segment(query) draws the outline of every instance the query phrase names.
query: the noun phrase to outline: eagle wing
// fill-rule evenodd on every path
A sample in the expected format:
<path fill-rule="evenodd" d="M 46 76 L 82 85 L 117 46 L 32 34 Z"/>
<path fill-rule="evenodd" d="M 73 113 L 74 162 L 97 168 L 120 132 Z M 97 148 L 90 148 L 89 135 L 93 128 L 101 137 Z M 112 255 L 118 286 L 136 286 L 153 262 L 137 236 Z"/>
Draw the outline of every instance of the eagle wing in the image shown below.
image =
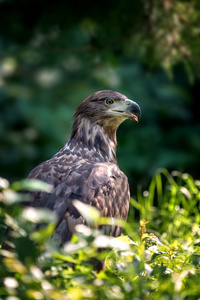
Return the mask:
<path fill-rule="evenodd" d="M 129 197 L 130 199 L 128 180 L 124 173 L 120 171 L 119 167 L 115 164 L 109 163 L 92 163 L 87 161 L 70 166 L 63 174 L 60 170 L 53 170 L 59 166 L 57 163 L 55 166 L 46 162 L 30 173 L 29 178 L 38 178 L 54 186 L 51 194 L 45 193 L 33 193 L 32 207 L 45 207 L 55 211 L 57 218 L 57 227 L 55 231 L 55 236 L 61 245 L 65 242 L 71 239 L 76 224 L 83 224 L 87 223 L 73 205 L 73 200 L 77 200 L 97 208 L 103 217 L 120 218 L 126 220 L 129 207 Z M 109 228 L 109 235 L 118 236 L 122 233 L 122 228 L 118 226 L 114 226 Z M 58 175 L 61 174 L 59 182 L 56 182 L 53 176 L 54 172 Z M 105 231 L 108 232 L 108 227 Z M 56 180 L 58 180 L 57 175 Z"/>

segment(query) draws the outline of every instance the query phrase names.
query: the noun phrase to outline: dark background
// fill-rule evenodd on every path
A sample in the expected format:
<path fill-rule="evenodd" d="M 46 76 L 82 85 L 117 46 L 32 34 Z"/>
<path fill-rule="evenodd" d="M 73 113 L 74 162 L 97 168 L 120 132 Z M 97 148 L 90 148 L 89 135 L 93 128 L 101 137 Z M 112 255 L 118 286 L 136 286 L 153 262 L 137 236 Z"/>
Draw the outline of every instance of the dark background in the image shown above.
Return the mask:
<path fill-rule="evenodd" d="M 145 187 L 156 170 L 161 167 L 190 173 L 196 178 L 200 177 L 199 155 L 200 151 L 200 90 L 199 80 L 200 62 L 200 14 L 199 1 L 138 1 L 56 1 L 0 0 L 0 175 L 12 181 L 25 178 L 33 167 L 49 158 L 63 146 L 69 138 L 71 127 L 71 119 L 76 108 L 89 94 L 102 89 L 112 89 L 123 93 L 142 107 L 142 118 L 140 124 L 129 121 L 123 122 L 118 131 L 118 160 L 120 167 L 129 178 L 132 194 L 135 194 L 137 185 L 141 184 Z"/>

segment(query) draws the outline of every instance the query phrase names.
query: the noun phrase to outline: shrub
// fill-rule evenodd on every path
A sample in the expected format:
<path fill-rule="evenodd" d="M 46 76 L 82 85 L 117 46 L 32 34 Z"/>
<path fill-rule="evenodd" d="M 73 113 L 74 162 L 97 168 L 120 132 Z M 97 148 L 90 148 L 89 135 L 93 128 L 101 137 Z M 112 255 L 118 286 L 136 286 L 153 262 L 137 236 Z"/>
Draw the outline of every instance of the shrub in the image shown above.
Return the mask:
<path fill-rule="evenodd" d="M 19 203 L 27 196 L 18 192 L 22 189 L 48 189 L 48 185 L 39 182 L 23 181 L 10 185 L 5 179 L 1 179 L 0 210 L 0 242 L 3 246 L 0 250 L 1 259 L 0 264 L 0 299 L 14 300 L 45 299 L 148 299 L 197 299 L 200 295 L 199 282 L 200 278 L 199 223 L 200 182 L 193 179 L 190 175 L 177 172 L 170 174 L 165 170 L 160 170 L 153 178 L 147 191 L 138 190 L 138 200 L 131 199 L 130 212 L 124 231 L 125 236 L 114 238 L 102 235 L 93 225 L 94 222 L 100 224 L 105 223 L 109 224 L 111 220 L 100 217 L 97 211 L 76 203 L 78 209 L 84 211 L 86 218 L 90 218 L 91 228 L 86 228 L 82 225 L 78 225 L 76 235 L 62 248 L 58 248 L 55 242 L 50 238 L 55 228 L 55 215 L 46 210 L 24 207 Z M 92 259 L 106 260 L 106 268 L 98 273 L 93 270 Z M 39 222 L 47 224 L 36 231 L 35 224 Z M 103 245 L 106 251 L 99 252 L 97 248 Z M 136 221 L 139 215 L 140 222 Z"/>

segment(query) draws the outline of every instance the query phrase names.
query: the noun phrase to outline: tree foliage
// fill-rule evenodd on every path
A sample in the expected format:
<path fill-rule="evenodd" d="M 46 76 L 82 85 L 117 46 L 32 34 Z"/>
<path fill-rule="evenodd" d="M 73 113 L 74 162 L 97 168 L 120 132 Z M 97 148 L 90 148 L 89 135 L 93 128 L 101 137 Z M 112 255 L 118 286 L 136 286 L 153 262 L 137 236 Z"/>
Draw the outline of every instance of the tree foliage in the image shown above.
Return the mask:
<path fill-rule="evenodd" d="M 35 165 L 50 157 L 63 146 L 70 134 L 70 120 L 78 104 L 90 94 L 101 89 L 112 89 L 123 93 L 140 104 L 142 111 L 142 119 L 139 126 L 127 121 L 118 130 L 118 158 L 121 169 L 128 175 L 133 195 L 137 193 L 137 202 L 132 198 L 128 221 L 124 231 L 127 236 L 117 240 L 102 236 L 95 228 L 88 229 L 85 236 L 81 227 L 70 243 L 60 250 L 50 238 L 55 226 L 55 218 L 49 211 L 24 208 L 19 204 L 24 200 L 19 191 L 24 188 L 49 188 L 39 184 L 18 181 L 12 184 L 5 180 L 0 180 L 0 244 L 8 247 L 0 247 L 0 297 L 7 300 L 50 299 L 192 299 L 199 299 L 199 217 L 200 183 L 189 175 L 180 171 L 186 171 L 199 178 L 200 129 L 199 116 L 199 95 L 200 9 L 198 0 L 170 0 L 102 1 L 98 3 L 90 1 L 49 1 L 1 0 L 0 5 L 0 174 L 12 181 L 24 178 Z M 96 275 L 90 262 L 93 257 L 106 260 L 106 270 Z M 156 169 L 161 167 L 180 170 L 171 174 L 164 169 L 156 174 L 148 185 L 149 181 Z M 42 221 L 46 226 L 37 231 L 35 224 Z M 99 253 L 96 248 L 106 244 L 107 251 Z M 5 233 L 8 226 L 10 239 Z"/>

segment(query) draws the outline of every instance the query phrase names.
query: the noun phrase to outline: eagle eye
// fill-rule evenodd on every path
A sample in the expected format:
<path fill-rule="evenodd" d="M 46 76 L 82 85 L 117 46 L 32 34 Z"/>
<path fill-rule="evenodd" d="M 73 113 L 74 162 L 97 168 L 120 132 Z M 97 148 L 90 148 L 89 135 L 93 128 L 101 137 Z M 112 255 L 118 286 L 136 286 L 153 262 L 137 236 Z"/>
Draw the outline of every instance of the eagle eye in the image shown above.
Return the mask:
<path fill-rule="evenodd" d="M 112 99 L 108 98 L 105 100 L 106 104 L 110 105 L 114 103 L 114 101 Z"/>

